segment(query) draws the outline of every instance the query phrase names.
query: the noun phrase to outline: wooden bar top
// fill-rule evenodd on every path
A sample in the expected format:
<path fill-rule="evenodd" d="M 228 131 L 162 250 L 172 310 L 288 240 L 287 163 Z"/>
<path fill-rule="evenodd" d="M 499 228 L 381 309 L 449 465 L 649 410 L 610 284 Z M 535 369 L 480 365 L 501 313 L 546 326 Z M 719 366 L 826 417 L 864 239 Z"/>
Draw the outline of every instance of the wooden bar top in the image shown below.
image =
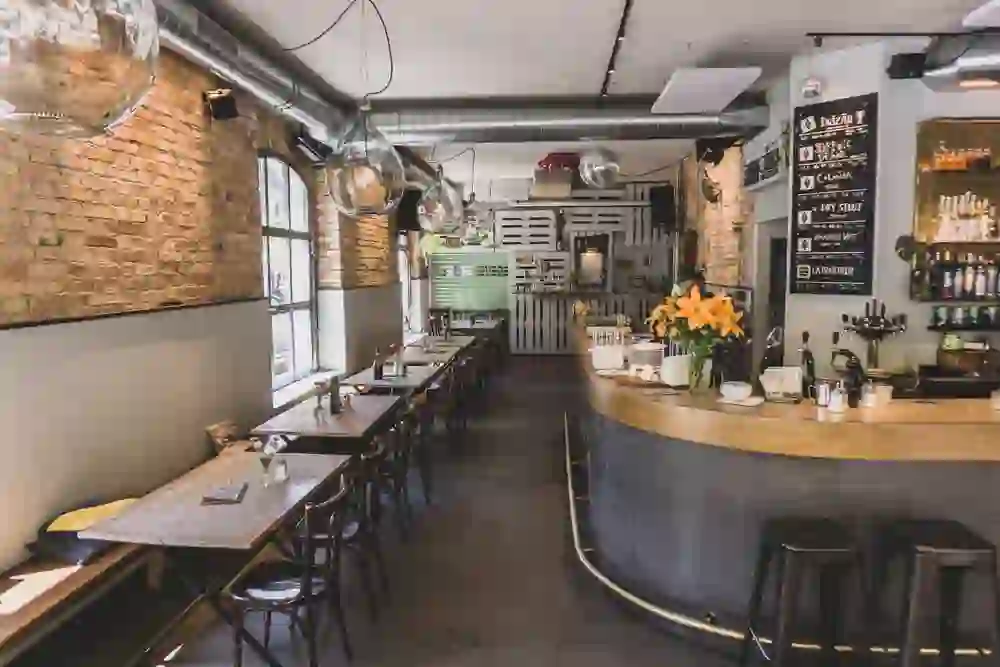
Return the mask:
<path fill-rule="evenodd" d="M 807 402 L 796 405 L 767 403 L 753 408 L 718 403 L 714 392 L 695 395 L 684 392 L 670 394 L 666 389 L 642 388 L 597 375 L 587 355 L 580 357 L 589 383 L 590 404 L 600 414 L 634 428 L 671 438 L 754 453 L 816 458 L 882 461 L 1000 461 L 1000 412 L 991 410 L 989 399 L 949 399 L 929 401 L 898 399 L 883 407 L 851 409 L 836 415 Z"/>

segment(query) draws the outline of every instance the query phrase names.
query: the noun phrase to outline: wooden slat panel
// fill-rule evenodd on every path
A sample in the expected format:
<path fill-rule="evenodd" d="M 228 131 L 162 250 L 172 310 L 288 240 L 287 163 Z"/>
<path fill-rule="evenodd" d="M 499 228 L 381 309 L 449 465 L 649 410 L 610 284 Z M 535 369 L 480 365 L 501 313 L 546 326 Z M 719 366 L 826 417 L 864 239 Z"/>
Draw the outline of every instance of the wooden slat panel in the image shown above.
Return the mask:
<path fill-rule="evenodd" d="M 495 226 L 498 245 L 503 248 L 545 250 L 555 251 L 557 247 L 556 242 L 556 212 L 549 210 L 506 210 L 496 212 L 496 221 Z"/>

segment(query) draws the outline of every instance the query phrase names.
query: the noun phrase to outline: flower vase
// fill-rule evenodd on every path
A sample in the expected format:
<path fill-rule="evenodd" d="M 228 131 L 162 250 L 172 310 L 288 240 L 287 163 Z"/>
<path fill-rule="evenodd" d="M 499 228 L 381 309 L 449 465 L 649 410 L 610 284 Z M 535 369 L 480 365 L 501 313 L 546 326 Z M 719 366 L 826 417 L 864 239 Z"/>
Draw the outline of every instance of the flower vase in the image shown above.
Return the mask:
<path fill-rule="evenodd" d="M 688 370 L 688 391 L 694 393 L 701 391 L 704 388 L 703 383 L 705 376 L 711 372 L 711 358 L 709 355 L 691 354 Z"/>

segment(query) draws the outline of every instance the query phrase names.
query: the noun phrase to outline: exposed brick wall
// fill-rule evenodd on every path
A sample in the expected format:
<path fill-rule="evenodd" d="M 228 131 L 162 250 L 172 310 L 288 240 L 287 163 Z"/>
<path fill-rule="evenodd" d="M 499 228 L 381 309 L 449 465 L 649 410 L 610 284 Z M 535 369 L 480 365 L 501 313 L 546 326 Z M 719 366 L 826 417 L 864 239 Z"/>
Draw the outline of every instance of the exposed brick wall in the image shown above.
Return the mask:
<path fill-rule="evenodd" d="M 698 233 L 699 265 L 704 267 L 706 278 L 709 282 L 733 285 L 742 284 L 743 279 L 744 249 L 742 226 L 745 218 L 744 195 L 742 184 L 742 148 L 735 147 L 728 150 L 719 166 L 708 166 L 707 173 L 721 190 L 718 203 L 709 203 L 704 195 L 702 182 L 706 170 L 699 166 L 693 156 L 686 158 L 682 170 L 682 178 L 688 210 L 686 219 L 695 221 Z"/>
<path fill-rule="evenodd" d="M 388 285 L 398 281 L 397 241 L 392 222 L 386 216 L 371 216 L 356 220 L 338 213 L 327 191 L 322 171 L 317 180 L 317 216 L 319 223 L 317 246 L 319 286 L 323 288 L 350 289 Z"/>
<path fill-rule="evenodd" d="M 258 110 L 248 97 L 238 98 L 242 119 L 212 122 L 202 111 L 201 92 L 220 86 L 215 78 L 168 52 L 162 52 L 156 85 L 135 116 L 108 136 L 87 141 L 0 135 L 0 324 L 41 321 L 262 296 L 260 268 L 261 237 L 256 162 L 258 147 L 294 155 L 287 150 L 283 123 Z"/>

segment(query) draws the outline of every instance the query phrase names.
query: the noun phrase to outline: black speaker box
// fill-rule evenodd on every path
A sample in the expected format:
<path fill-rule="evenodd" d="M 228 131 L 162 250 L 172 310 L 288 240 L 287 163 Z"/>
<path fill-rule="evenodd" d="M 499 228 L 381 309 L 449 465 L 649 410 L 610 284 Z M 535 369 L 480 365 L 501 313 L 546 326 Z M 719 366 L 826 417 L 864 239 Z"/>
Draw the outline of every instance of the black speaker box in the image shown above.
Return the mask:
<path fill-rule="evenodd" d="M 674 187 L 668 183 L 662 186 L 650 187 L 649 194 L 652 227 L 669 232 L 675 231 L 677 227 L 677 212 Z"/>
<path fill-rule="evenodd" d="M 922 78 L 924 74 L 927 56 L 926 53 L 921 52 L 917 53 L 903 53 L 892 56 L 887 72 L 890 79 L 917 79 Z"/>

